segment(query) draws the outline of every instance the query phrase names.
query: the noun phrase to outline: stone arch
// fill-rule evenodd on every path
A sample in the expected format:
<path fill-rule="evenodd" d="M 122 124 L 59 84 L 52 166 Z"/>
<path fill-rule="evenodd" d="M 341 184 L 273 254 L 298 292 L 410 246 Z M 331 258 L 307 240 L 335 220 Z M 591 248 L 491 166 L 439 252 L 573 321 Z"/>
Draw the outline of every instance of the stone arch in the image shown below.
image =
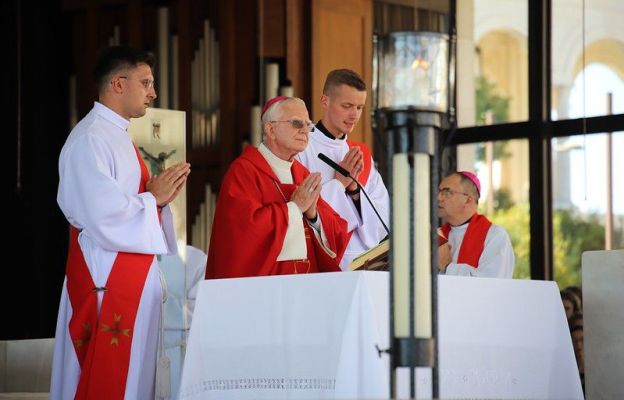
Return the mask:
<path fill-rule="evenodd" d="M 522 121 L 528 118 L 528 46 L 526 36 L 511 29 L 498 29 L 489 31 L 482 36 L 477 44 L 479 50 L 480 70 L 482 76 L 496 85 L 498 94 L 509 98 L 509 121 Z M 524 140 L 512 140 L 507 143 L 506 151 L 512 155 L 509 159 L 500 160 L 500 170 L 501 186 L 506 188 L 515 202 L 524 202 L 528 200 L 528 192 L 524 184 L 528 179 L 528 168 L 518 168 L 518 160 L 528 160 L 528 142 Z"/>
<path fill-rule="evenodd" d="M 600 63 L 612 69 L 620 78 L 624 80 L 624 43 L 615 39 L 603 39 L 594 42 L 586 46 L 585 55 L 585 66 L 594 63 Z M 583 55 L 579 54 L 572 70 L 572 78 L 576 77 L 583 69 Z"/>
<path fill-rule="evenodd" d="M 519 33 L 509 30 L 493 30 L 482 36 L 478 43 L 480 66 L 481 74 L 487 79 L 496 85 L 500 95 L 510 98 L 509 119 L 515 121 L 526 120 L 528 116 L 528 51 L 526 38 Z"/>
<path fill-rule="evenodd" d="M 570 56 L 570 64 L 560 73 L 558 83 L 553 80 L 552 103 L 553 107 L 558 111 L 558 119 L 563 119 L 568 118 L 569 101 L 570 91 L 575 79 L 582 71 L 587 66 L 595 63 L 604 65 L 616 73 L 620 78 L 624 80 L 624 42 L 612 38 L 596 40 L 586 46 L 585 55 L 585 61 L 583 57 L 582 49 L 578 49 L 573 56 Z"/>

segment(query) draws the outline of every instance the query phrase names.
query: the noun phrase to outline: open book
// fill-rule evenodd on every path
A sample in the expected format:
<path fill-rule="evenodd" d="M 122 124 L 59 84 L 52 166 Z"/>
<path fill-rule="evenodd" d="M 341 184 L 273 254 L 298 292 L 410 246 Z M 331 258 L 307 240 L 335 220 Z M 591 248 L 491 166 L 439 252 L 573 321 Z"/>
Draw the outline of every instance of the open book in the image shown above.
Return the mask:
<path fill-rule="evenodd" d="M 389 240 L 386 238 L 377 245 L 357 256 L 349 265 L 349 270 L 380 270 L 384 271 L 388 269 Z"/>

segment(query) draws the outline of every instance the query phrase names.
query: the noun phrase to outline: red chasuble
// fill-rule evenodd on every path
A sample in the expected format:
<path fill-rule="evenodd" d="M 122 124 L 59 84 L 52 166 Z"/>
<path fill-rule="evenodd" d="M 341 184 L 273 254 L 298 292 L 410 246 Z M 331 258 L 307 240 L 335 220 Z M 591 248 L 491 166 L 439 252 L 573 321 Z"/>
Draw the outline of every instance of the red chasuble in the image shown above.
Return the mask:
<path fill-rule="evenodd" d="M 282 184 L 258 149 L 248 145 L 242 155 L 234 161 L 225 176 L 220 191 L 216 207 L 206 271 L 206 279 L 290 274 L 311 272 L 329 272 L 340 271 L 339 264 L 347 244 L 347 223 L 322 199 L 318 199 L 317 208 L 328 243 L 328 247 L 337 255 L 332 259 L 324 250 L 304 220 L 304 226 L 306 230 L 308 256 L 307 260 L 278 262 L 277 258 L 281 251 L 288 226 L 288 210 L 286 204 L 295 188 L 305 179 L 309 172 L 299 161 L 294 161 L 291 169 L 294 184 Z"/>
<path fill-rule="evenodd" d="M 127 253 L 118 253 L 104 288 L 96 288 L 92 279 L 78 241 L 78 230 L 72 226 L 66 271 L 68 295 L 72 306 L 72 317 L 69 323 L 70 334 L 81 370 L 79 382 L 75 394 L 75 399 L 124 399 L 135 320 L 145 281 L 155 255 Z M 146 167 L 137 151 L 137 157 L 142 172 L 138 192 L 144 192 L 149 175 Z M 97 310 L 97 291 L 104 291 L 99 317 Z"/>
<path fill-rule="evenodd" d="M 475 268 L 478 268 L 479 264 L 479 260 L 484 249 L 485 241 L 488 232 L 492 223 L 485 216 L 475 213 L 471 218 L 467 229 L 461 244 L 458 256 L 457 263 L 470 265 Z M 451 228 L 450 224 L 446 223 L 441 228 L 445 238 L 448 238 Z M 448 241 L 440 237 L 438 241 L 438 247 Z"/>

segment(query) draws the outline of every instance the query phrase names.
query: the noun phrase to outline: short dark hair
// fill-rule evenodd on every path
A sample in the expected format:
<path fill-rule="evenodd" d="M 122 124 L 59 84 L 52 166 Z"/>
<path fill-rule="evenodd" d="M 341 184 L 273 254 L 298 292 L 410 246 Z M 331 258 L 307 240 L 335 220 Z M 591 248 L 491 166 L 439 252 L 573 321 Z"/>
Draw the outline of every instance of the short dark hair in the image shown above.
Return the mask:
<path fill-rule="evenodd" d="M 364 81 L 360 75 L 353 71 L 349 69 L 337 69 L 329 72 L 326 79 L 323 89 L 323 94 L 327 95 L 331 94 L 329 92 L 335 88 L 343 84 L 354 88 L 359 91 L 364 91 L 367 89 Z"/>
<path fill-rule="evenodd" d="M 577 299 L 579 303 L 579 309 L 582 309 L 582 290 L 580 287 L 576 286 L 569 286 L 564 289 L 564 290 L 568 292 L 571 292 Z"/>
<path fill-rule="evenodd" d="M 113 46 L 107 48 L 102 51 L 96 64 L 94 72 L 94 79 L 97 90 L 101 91 L 108 83 L 112 74 L 121 70 L 136 67 L 141 64 L 145 64 L 153 69 L 156 62 L 155 56 L 150 52 L 136 49 L 124 46 Z"/>
<path fill-rule="evenodd" d="M 574 313 L 581 312 L 582 312 L 582 303 L 581 299 L 577 294 L 572 287 L 567 287 L 567 288 L 562 291 L 561 290 L 561 295 L 562 301 L 566 300 L 570 301 L 573 305 L 574 309 Z"/>

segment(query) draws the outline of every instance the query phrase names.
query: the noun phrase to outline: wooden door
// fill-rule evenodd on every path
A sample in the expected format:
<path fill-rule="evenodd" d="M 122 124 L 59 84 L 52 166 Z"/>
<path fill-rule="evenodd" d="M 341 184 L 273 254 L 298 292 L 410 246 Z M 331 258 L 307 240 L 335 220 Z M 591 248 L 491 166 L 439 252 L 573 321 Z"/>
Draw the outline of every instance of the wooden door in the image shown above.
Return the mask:
<path fill-rule="evenodd" d="M 360 121 L 350 136 L 352 140 L 361 141 L 372 147 L 371 119 L 370 114 L 372 72 L 372 22 L 373 0 L 314 0 L 312 4 L 312 54 L 311 58 L 312 68 L 312 79 L 311 118 L 316 122 L 321 116 L 321 110 L 320 99 L 325 78 L 329 71 L 339 68 L 348 68 L 360 73 L 367 85 L 367 104 L 364 110 Z"/>

